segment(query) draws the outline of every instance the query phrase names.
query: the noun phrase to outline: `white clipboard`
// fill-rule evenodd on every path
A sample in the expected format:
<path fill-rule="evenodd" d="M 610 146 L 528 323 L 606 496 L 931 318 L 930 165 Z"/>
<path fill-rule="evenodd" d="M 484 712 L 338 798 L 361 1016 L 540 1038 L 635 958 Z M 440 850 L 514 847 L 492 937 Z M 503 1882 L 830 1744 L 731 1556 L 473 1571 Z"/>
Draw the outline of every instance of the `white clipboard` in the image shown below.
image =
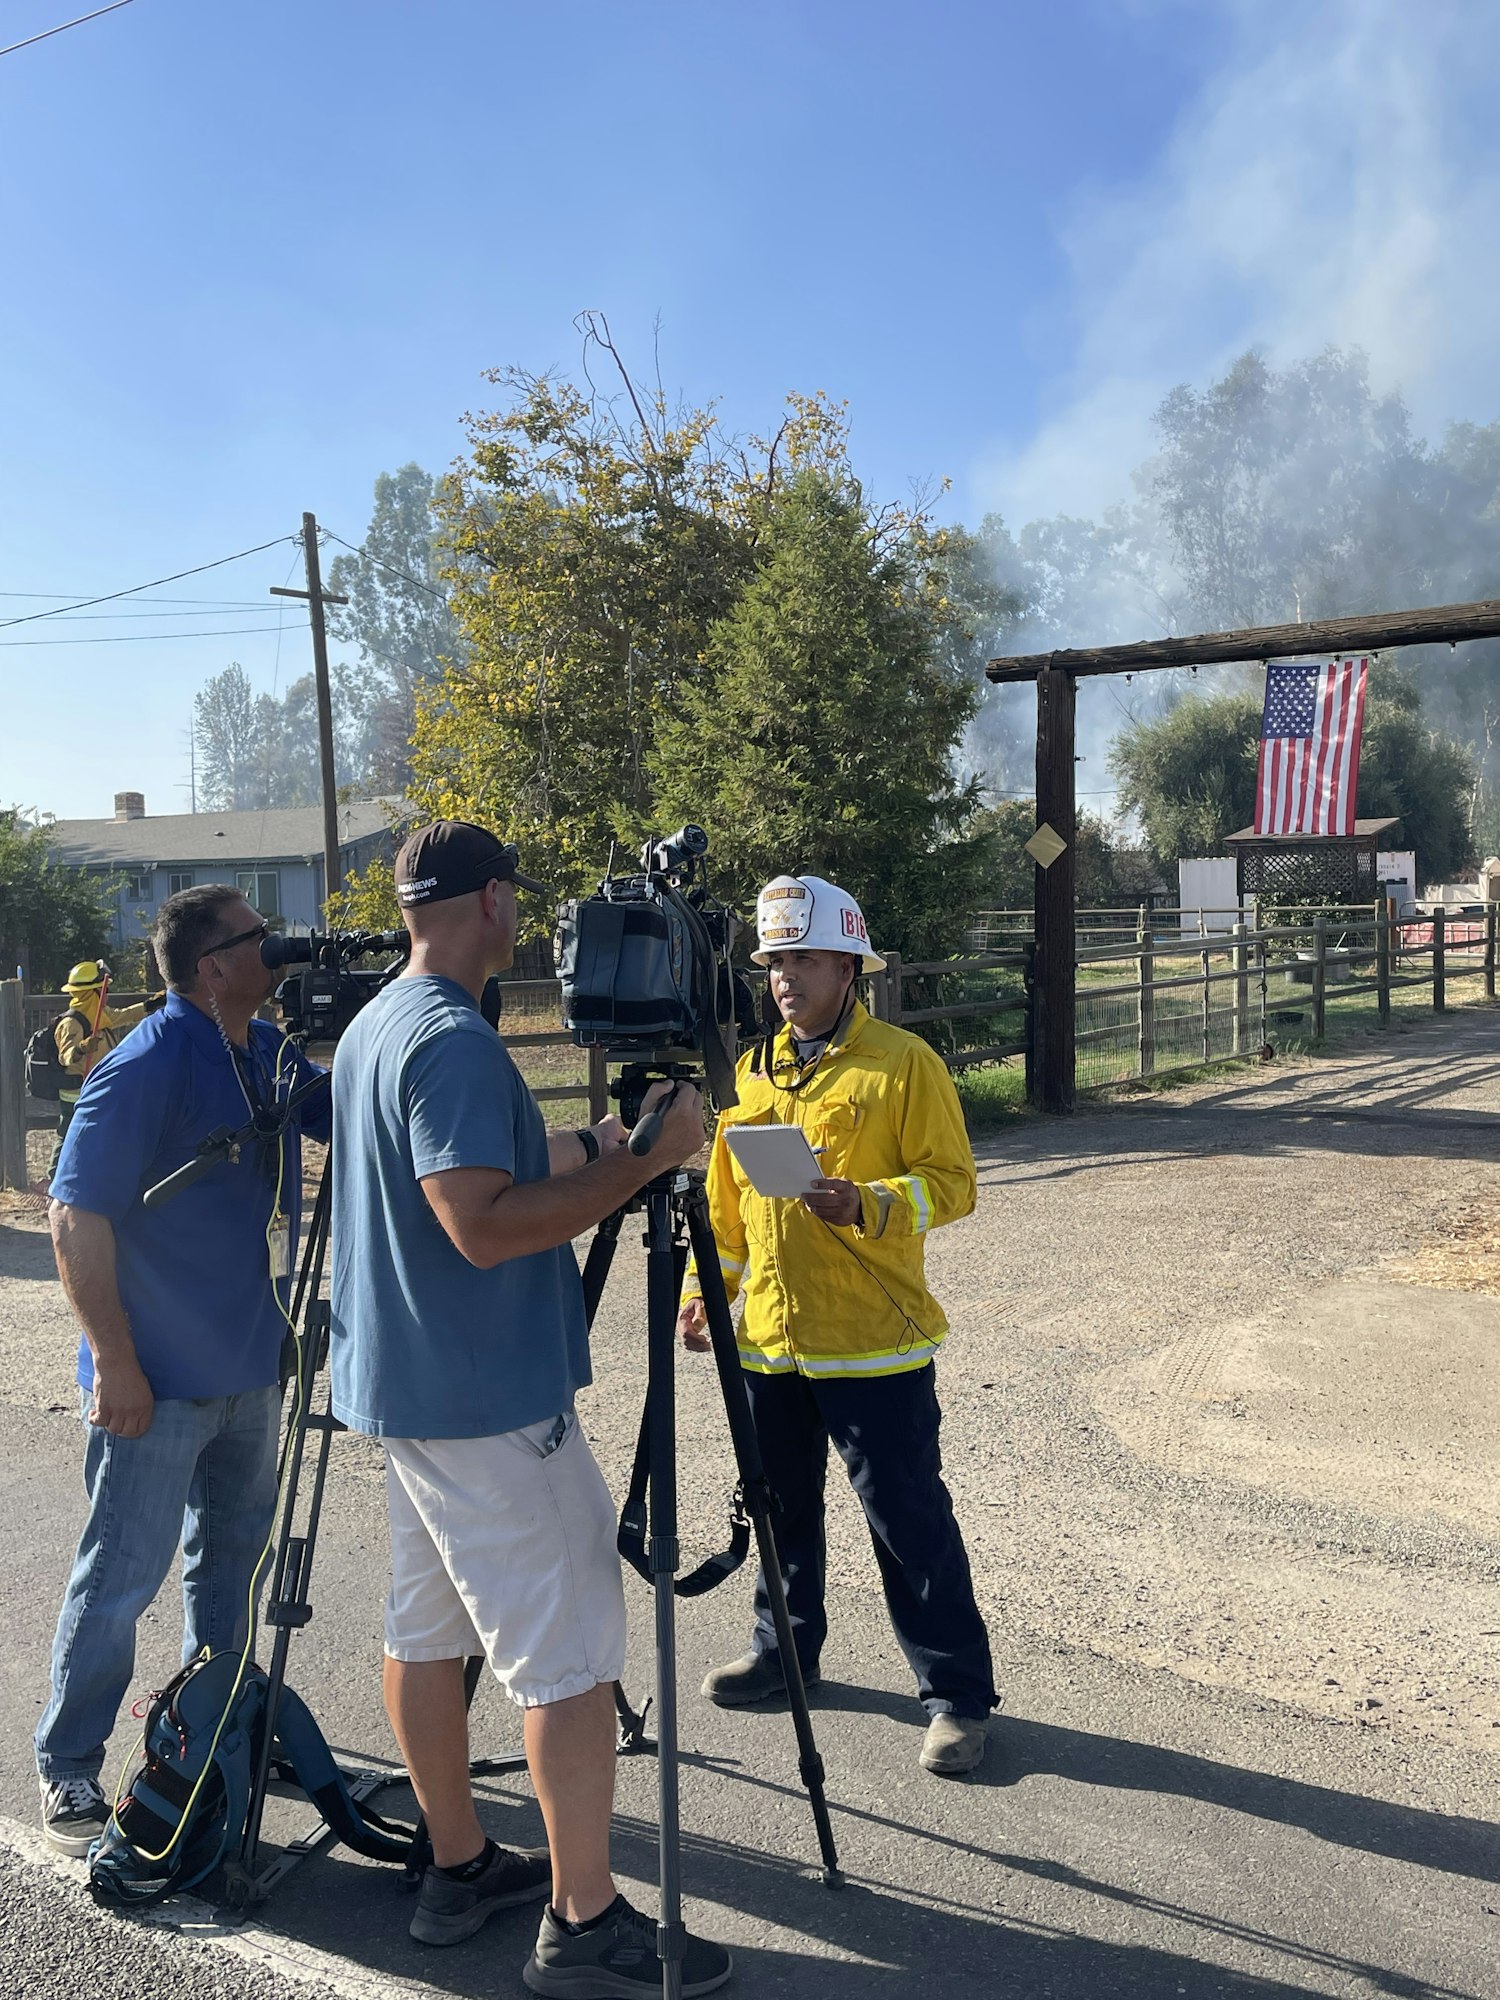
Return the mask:
<path fill-rule="evenodd" d="M 822 1169 L 801 1127 L 794 1125 L 771 1124 L 767 1125 L 730 1125 L 724 1130 L 726 1143 L 758 1194 L 769 1197 L 797 1197 L 811 1192 L 815 1181 L 823 1177 Z"/>

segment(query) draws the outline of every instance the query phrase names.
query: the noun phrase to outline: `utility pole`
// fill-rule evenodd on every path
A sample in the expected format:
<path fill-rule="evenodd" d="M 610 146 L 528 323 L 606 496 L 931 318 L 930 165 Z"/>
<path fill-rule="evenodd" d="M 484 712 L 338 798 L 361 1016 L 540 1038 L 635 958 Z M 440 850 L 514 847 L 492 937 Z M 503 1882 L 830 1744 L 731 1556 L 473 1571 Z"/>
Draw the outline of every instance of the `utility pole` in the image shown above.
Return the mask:
<path fill-rule="evenodd" d="M 307 600 L 313 641 L 325 860 L 325 903 L 343 885 L 340 863 L 330 683 L 324 606 L 348 604 L 346 597 L 324 593 L 321 581 L 316 519 L 312 512 L 304 512 L 302 529 L 307 587 L 303 590 L 272 586 L 269 594 Z"/>

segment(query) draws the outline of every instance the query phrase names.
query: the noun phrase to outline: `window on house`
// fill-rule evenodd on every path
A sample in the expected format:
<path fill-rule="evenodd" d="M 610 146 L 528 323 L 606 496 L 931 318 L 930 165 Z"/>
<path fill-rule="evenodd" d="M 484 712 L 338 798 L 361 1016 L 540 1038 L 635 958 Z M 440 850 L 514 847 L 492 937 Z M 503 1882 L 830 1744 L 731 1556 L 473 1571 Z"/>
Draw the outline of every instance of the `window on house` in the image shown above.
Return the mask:
<path fill-rule="evenodd" d="M 274 870 L 247 870 L 236 872 L 236 886 L 260 915 L 270 919 L 281 915 L 279 892 L 279 873 Z"/>
<path fill-rule="evenodd" d="M 125 879 L 127 900 L 134 902 L 151 901 L 152 881 L 150 871 L 128 873 Z"/>
<path fill-rule="evenodd" d="M 170 872 L 168 878 L 168 895 L 174 895 L 192 887 L 194 883 L 194 877 L 191 871 L 183 872 Z"/>

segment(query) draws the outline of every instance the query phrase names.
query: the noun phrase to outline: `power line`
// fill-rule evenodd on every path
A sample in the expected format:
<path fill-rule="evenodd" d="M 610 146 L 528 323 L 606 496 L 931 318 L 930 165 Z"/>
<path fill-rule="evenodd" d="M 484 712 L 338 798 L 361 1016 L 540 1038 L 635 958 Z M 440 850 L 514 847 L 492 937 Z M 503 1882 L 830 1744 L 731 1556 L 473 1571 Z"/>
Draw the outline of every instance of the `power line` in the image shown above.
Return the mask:
<path fill-rule="evenodd" d="M 446 603 L 446 594 L 371 552 L 367 548 L 351 544 L 325 528 L 321 531 L 331 540 L 355 554 L 363 557 L 441 602 Z"/>
<path fill-rule="evenodd" d="M 117 591 L 86 599 L 79 602 L 0 621 L 0 627 L 55 617 L 69 612 L 86 610 L 97 604 L 135 595 L 187 577 L 218 568 L 296 539 L 290 536 L 282 535 L 243 551 L 158 579 Z"/>
<path fill-rule="evenodd" d="M 132 610 L 115 613 L 94 612 L 88 613 L 70 613 L 62 616 L 62 622 L 119 622 L 131 620 L 156 621 L 167 619 L 192 619 L 204 615 L 206 611 L 227 615 L 239 613 L 264 612 L 265 607 L 260 600 L 217 602 L 187 610 L 138 611 Z"/>
<path fill-rule="evenodd" d="M 278 631 L 278 626 L 273 624 L 154 634 L 102 635 L 75 638 L 37 639 L 14 641 L 0 640 L 0 647 L 79 646 L 121 643 L 153 643 L 210 637 L 251 635 Z"/>
<path fill-rule="evenodd" d="M 6 55 L 99 17 L 131 3 L 131 0 L 110 0 L 110 4 L 1 49 L 0 56 Z"/>
<path fill-rule="evenodd" d="M 40 601 L 58 603 L 65 613 L 73 602 L 88 596 L 82 588 L 64 592 L 14 591 L 0 590 L 0 598 Z M 189 605 L 218 610 L 242 608 L 260 608 L 261 600 L 234 600 L 187 597 L 171 597 L 154 600 L 158 603 L 170 605 Z"/>

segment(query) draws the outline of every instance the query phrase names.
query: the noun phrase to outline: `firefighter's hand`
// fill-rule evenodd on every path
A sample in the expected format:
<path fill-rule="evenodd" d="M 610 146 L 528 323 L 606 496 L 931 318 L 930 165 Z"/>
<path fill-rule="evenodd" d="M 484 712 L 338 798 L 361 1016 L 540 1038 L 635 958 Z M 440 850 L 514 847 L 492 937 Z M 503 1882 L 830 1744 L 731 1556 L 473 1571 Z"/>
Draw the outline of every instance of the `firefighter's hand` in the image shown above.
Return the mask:
<path fill-rule="evenodd" d="M 851 1226 L 860 1220 L 862 1209 L 859 1187 L 849 1179 L 820 1179 L 814 1183 L 814 1190 L 800 1198 L 810 1212 L 827 1222 L 839 1226 Z"/>
<path fill-rule="evenodd" d="M 684 1301 L 680 1309 L 677 1320 L 677 1330 L 685 1349 L 697 1352 L 710 1351 L 711 1343 L 708 1333 L 705 1308 L 701 1297 Z"/>
<path fill-rule="evenodd" d="M 90 1423 L 124 1439 L 140 1438 L 150 1428 L 154 1409 L 154 1398 L 149 1385 L 137 1362 L 133 1359 L 105 1364 L 96 1363 L 92 1405 L 89 1414 Z"/>

